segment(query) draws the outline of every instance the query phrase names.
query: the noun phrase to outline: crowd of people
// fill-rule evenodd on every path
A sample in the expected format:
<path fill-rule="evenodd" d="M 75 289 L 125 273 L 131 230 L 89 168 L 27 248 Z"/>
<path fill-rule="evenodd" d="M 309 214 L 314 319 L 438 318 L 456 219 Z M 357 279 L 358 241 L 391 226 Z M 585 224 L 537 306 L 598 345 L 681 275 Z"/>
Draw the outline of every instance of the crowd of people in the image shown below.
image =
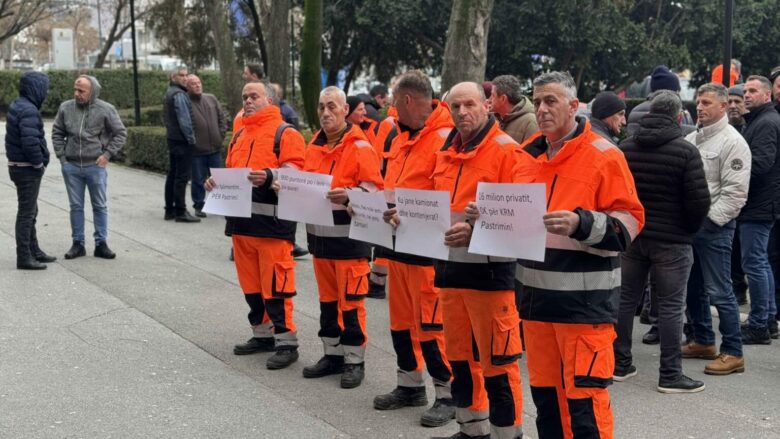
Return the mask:
<path fill-rule="evenodd" d="M 780 67 L 768 77 L 731 70 L 731 88 L 720 85 L 719 72 L 696 92 L 696 123 L 682 105 L 679 78 L 664 65 L 652 70 L 649 98 L 626 115 L 626 104 L 615 92 L 601 92 L 586 106 L 578 101 L 575 82 L 567 72 L 545 72 L 533 80 L 531 96 L 525 96 L 518 78 L 504 74 L 484 83 L 460 82 L 436 99 L 429 76 L 414 69 L 397 76 L 390 89 L 379 84 L 366 95 L 348 96 L 336 86 L 322 89 L 317 106 L 320 128 L 306 145 L 295 110 L 284 102 L 281 88 L 264 80 L 259 65 L 244 68 L 243 109 L 232 119 L 232 135 L 224 162 L 220 153 L 230 120 L 213 94 L 203 93 L 201 81 L 181 67 L 172 72 L 163 105 L 171 165 L 165 184 L 165 219 L 183 223 L 200 222 L 206 194 L 218 184 L 208 168 L 250 168 L 249 179 L 253 185 L 251 218 L 226 217 L 225 233 L 231 237 L 238 280 L 248 306 L 251 338 L 233 347 L 236 355 L 272 352 L 265 362 L 268 369 L 285 369 L 300 358 L 294 312 L 296 257 L 306 253 L 295 245 L 296 223 L 278 218 L 279 169 L 289 168 L 332 176 L 330 200 L 334 226 L 305 225 L 318 290 L 323 357 L 302 369 L 304 379 L 339 374 L 341 388 L 356 388 L 363 382 L 367 341 L 365 297 L 387 298 L 393 347 L 397 358 L 397 387 L 373 399 L 377 411 L 428 405 L 426 371 L 434 387 L 433 403 L 420 418 L 422 426 L 439 427 L 455 419 L 461 428 L 452 438 L 522 438 L 522 391 L 518 358 L 525 353 L 540 438 L 612 438 L 615 425 L 607 386 L 638 374 L 632 362 L 632 331 L 636 316 L 652 325 L 642 342 L 660 345 L 658 392 L 687 394 L 705 389 L 704 383 L 684 375 L 682 358 L 709 359 L 703 371 L 711 376 L 746 372 L 743 345 L 767 345 L 778 336 L 775 271 L 780 262 L 773 228 L 780 204 Z M 73 245 L 65 258 L 84 256 L 84 191 L 88 188 L 95 217 L 95 257 L 114 258 L 107 245 L 106 164 L 121 149 L 127 134 L 113 106 L 99 99 L 100 86 L 95 78 L 83 74 L 74 83 L 74 99 L 61 104 L 51 135 L 70 199 Z M 348 188 L 383 193 L 388 203 L 383 219 L 396 228 L 403 221 L 395 207 L 395 189 L 448 191 L 453 222 L 442 238 L 449 251 L 446 261 L 408 254 L 348 238 L 351 210 Z M 16 230 L 18 269 L 40 269 L 55 259 L 41 250 L 36 239 L 37 194 L 49 155 L 39 111 L 47 90 L 47 76 L 35 72 L 22 75 L 19 98 L 9 108 L 6 141 L 9 169 L 19 200 Z M 468 253 L 468 247 L 479 212 L 475 199 L 478 183 L 543 183 L 547 189 L 546 246 L 543 262 Z M 750 317 L 742 324 L 738 311 L 746 289 L 750 298 Z M 717 347 L 710 305 L 718 311 L 721 345 Z M 186 187 L 191 179 L 193 215 L 186 208 Z"/>

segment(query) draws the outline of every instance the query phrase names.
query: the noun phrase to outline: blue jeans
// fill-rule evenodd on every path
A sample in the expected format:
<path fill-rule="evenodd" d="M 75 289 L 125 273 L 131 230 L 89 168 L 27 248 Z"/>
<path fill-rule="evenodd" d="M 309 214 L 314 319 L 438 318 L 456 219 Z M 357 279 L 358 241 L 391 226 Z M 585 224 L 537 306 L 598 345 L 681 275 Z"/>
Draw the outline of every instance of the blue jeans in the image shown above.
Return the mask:
<path fill-rule="evenodd" d="M 742 357 L 742 345 L 739 316 L 739 308 L 733 290 L 731 280 L 731 255 L 733 238 L 736 226 L 733 220 L 721 227 L 706 218 L 693 243 L 694 262 L 688 283 L 687 298 L 688 311 L 691 319 L 694 341 L 704 345 L 714 345 L 716 341 L 711 318 L 710 305 L 715 306 L 719 317 L 719 330 L 722 336 L 721 353 Z"/>
<path fill-rule="evenodd" d="M 107 169 L 96 165 L 80 166 L 65 162 L 62 166 L 62 172 L 68 195 L 70 206 L 70 219 L 73 242 L 85 243 L 85 218 L 84 214 L 85 188 L 89 190 L 90 199 L 93 211 L 94 235 L 95 243 L 107 241 L 108 225 L 107 192 Z"/>
<path fill-rule="evenodd" d="M 220 151 L 206 155 L 193 156 L 192 165 L 192 171 L 191 194 L 193 202 L 193 207 L 198 210 L 202 209 L 205 203 L 205 190 L 203 186 L 204 182 L 210 174 L 209 168 L 222 168 L 223 164 Z"/>
<path fill-rule="evenodd" d="M 774 278 L 768 258 L 768 240 L 774 221 L 740 221 L 739 228 L 742 257 L 742 267 L 748 279 L 748 289 L 751 301 L 751 307 L 748 320 L 748 325 L 753 328 L 766 328 L 768 323 L 768 316 L 774 316 L 777 312 L 774 294 Z"/>

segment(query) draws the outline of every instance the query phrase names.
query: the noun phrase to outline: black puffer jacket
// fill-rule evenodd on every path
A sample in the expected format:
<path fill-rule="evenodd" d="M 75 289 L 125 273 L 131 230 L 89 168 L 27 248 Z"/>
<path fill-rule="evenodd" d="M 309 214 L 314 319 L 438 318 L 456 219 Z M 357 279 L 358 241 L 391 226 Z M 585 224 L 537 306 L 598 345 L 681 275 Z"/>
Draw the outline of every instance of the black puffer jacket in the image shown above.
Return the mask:
<path fill-rule="evenodd" d="M 775 109 L 772 103 L 768 103 L 745 114 L 746 125 L 742 133 L 751 151 L 752 159 L 751 176 L 747 202 L 742 209 L 738 218 L 743 221 L 771 221 L 780 217 L 780 115 Z"/>
<path fill-rule="evenodd" d="M 691 243 L 693 236 L 699 229 L 708 212 L 710 204 L 710 196 L 700 155 L 696 147 L 683 139 L 680 126 L 672 117 L 649 113 L 640 119 L 638 130 L 634 135 L 621 142 L 620 148 L 624 153 L 635 182 L 639 198 L 645 209 L 646 223 L 639 236 L 650 239 L 679 243 Z"/>
<path fill-rule="evenodd" d="M 27 72 L 20 79 L 20 95 L 9 106 L 7 117 L 5 143 L 6 152 L 8 160 L 13 162 L 30 163 L 35 166 L 46 166 L 49 161 L 49 152 L 45 136 L 43 123 L 40 113 L 40 108 L 48 93 L 49 77 L 41 72 Z"/>

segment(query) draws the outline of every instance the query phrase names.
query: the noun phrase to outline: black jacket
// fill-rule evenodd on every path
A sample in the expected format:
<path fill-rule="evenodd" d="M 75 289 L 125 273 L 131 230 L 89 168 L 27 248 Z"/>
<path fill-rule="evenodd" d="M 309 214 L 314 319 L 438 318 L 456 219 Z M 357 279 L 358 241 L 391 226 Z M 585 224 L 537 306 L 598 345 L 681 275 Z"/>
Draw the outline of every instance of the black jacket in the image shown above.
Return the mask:
<path fill-rule="evenodd" d="M 775 109 L 772 103 L 768 103 L 744 115 L 746 125 L 742 133 L 751 150 L 752 158 L 751 178 L 747 201 L 740 213 L 738 219 L 744 221 L 771 221 L 780 217 L 780 115 Z"/>
<path fill-rule="evenodd" d="M 20 95 L 10 104 L 7 115 L 5 143 L 7 158 L 10 162 L 30 163 L 35 166 L 46 166 L 49 162 L 49 156 L 40 109 L 48 93 L 49 77 L 39 72 L 30 72 L 24 74 L 20 79 Z"/>
<path fill-rule="evenodd" d="M 169 142 L 169 147 L 174 154 L 191 153 L 194 148 L 196 143 L 194 130 L 193 109 L 185 87 L 177 83 L 171 82 L 167 90 L 163 100 L 163 114 L 167 135 L 167 139 L 174 142 Z M 186 104 L 186 110 L 177 108 L 176 101 L 177 95 L 181 95 L 185 98 L 180 101 Z"/>
<path fill-rule="evenodd" d="M 710 204 L 710 196 L 700 154 L 695 146 L 683 139 L 680 125 L 670 116 L 649 113 L 640 119 L 638 129 L 634 135 L 621 142 L 620 147 L 624 153 L 636 184 L 638 196 L 645 209 L 645 225 L 639 237 L 675 243 L 691 243 L 693 236 L 699 229 L 708 212 Z"/>

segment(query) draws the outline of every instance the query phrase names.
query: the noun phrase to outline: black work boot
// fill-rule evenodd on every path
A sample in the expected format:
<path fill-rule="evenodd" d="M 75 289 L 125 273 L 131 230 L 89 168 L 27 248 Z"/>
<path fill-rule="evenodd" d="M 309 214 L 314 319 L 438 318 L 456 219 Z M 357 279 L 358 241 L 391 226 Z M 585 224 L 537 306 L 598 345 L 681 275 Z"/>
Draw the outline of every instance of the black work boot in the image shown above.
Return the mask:
<path fill-rule="evenodd" d="M 25 257 L 17 258 L 17 269 L 24 270 L 42 270 L 48 267 L 31 256 L 27 256 Z"/>
<path fill-rule="evenodd" d="M 304 367 L 303 372 L 303 378 L 317 378 L 335 374 L 340 374 L 344 372 L 344 360 L 343 356 L 324 355 L 315 365 Z"/>
<path fill-rule="evenodd" d="M 64 256 L 66 260 L 74 259 L 79 257 L 86 256 L 86 250 L 83 243 L 84 242 L 74 241 L 71 247 Z"/>
<path fill-rule="evenodd" d="M 344 364 L 344 371 L 341 377 L 341 388 L 347 389 L 356 388 L 361 384 L 364 377 L 364 364 L 363 363 L 359 364 Z"/>
<path fill-rule="evenodd" d="M 293 258 L 299 258 L 305 256 L 309 254 L 308 250 L 301 247 L 294 243 L 294 247 L 292 253 Z"/>
<path fill-rule="evenodd" d="M 96 257 L 107 259 L 114 259 L 117 255 L 112 251 L 110 250 L 105 241 L 96 242 L 96 246 L 93 254 Z"/>
<path fill-rule="evenodd" d="M 175 222 L 180 223 L 197 223 L 201 222 L 200 218 L 197 218 L 193 216 L 187 211 L 185 210 L 182 214 L 177 214 L 175 218 Z"/>
<path fill-rule="evenodd" d="M 778 321 L 776 321 L 772 316 L 768 322 L 768 328 L 769 334 L 771 339 L 776 339 L 780 338 L 780 329 L 778 326 Z"/>
<path fill-rule="evenodd" d="M 273 337 L 261 337 L 263 338 L 253 337 L 243 344 L 238 344 L 234 346 L 233 354 L 238 355 L 247 355 L 262 352 L 273 352 L 275 344 Z"/>
<path fill-rule="evenodd" d="M 369 298 L 382 299 L 386 298 L 386 291 L 385 286 L 374 282 L 369 279 L 368 284 L 368 290 L 367 297 Z"/>
<path fill-rule="evenodd" d="M 44 263 L 51 263 L 56 261 L 57 259 L 56 257 L 48 255 L 42 250 L 36 245 L 31 246 L 31 251 L 33 258 L 39 262 Z"/>
<path fill-rule="evenodd" d="M 299 359 L 299 354 L 296 347 L 284 347 L 276 350 L 275 354 L 269 358 L 266 363 L 267 370 L 275 370 L 282 369 L 287 367 Z"/>
<path fill-rule="evenodd" d="M 741 334 L 742 340 L 743 345 L 767 345 L 771 344 L 771 340 L 769 331 L 767 327 L 760 328 L 756 328 L 748 326 L 742 328 Z"/>
<path fill-rule="evenodd" d="M 398 386 L 392 392 L 385 394 L 376 396 L 373 402 L 374 408 L 378 410 L 394 410 L 409 406 L 410 407 L 424 406 L 427 405 L 427 400 L 425 387 L 410 387 Z"/>
<path fill-rule="evenodd" d="M 432 407 L 425 411 L 421 417 L 421 425 L 428 427 L 439 427 L 445 425 L 455 418 L 455 412 L 456 408 L 453 398 L 439 398 L 441 399 L 436 399 Z"/>

